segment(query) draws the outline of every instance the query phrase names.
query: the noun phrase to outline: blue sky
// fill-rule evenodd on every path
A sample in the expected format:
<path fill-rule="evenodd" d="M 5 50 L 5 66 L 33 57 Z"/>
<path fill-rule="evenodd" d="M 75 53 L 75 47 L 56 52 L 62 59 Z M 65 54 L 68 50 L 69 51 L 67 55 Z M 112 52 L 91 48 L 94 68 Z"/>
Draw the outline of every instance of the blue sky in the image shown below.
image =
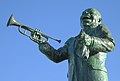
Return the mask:
<path fill-rule="evenodd" d="M 116 44 L 116 47 L 114 51 L 109 53 L 108 54 L 106 62 L 106 66 L 108 70 L 109 81 L 119 81 L 120 77 L 120 56 L 119 52 L 120 46 L 120 30 L 119 26 L 120 20 L 119 21 L 120 15 L 120 11 L 119 6 L 120 1 L 118 0 L 0 0 L 0 53 L 0 81 L 67 81 L 68 64 L 67 61 L 62 62 L 57 64 L 51 61 L 44 55 L 39 51 L 38 46 L 38 45 L 25 36 L 22 35 L 18 32 L 17 27 L 12 27 L 14 26 L 8 27 L 6 25 L 8 20 L 11 14 L 13 14 L 16 20 L 21 23 L 30 27 L 39 29 L 44 33 L 48 35 L 63 40 L 60 44 L 52 40 L 48 40 L 50 44 L 57 49 L 62 46 L 63 46 L 65 41 L 69 38 L 78 34 L 79 34 L 81 28 L 80 26 L 80 22 L 79 17 L 80 17 L 83 10 L 93 7 L 97 9 L 101 12 L 103 19 L 103 23 L 108 26 L 108 27 L 111 32 Z"/>

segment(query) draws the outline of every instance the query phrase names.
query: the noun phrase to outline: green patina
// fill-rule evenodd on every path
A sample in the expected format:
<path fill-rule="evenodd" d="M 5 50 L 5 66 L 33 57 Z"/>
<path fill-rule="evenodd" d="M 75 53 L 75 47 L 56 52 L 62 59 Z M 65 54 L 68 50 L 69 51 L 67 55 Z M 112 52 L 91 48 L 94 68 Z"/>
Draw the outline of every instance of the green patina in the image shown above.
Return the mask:
<path fill-rule="evenodd" d="M 68 76 L 68 81 L 108 81 L 107 71 L 105 65 L 105 63 L 107 52 L 109 52 L 113 50 L 115 46 L 115 44 L 110 32 L 104 24 L 102 24 L 102 19 L 101 15 L 98 10 L 97 10 L 94 8 L 90 8 L 88 9 L 87 9 L 83 12 L 81 17 L 80 18 L 82 30 L 81 30 L 80 34 L 67 40 L 64 46 L 57 49 L 53 48 L 49 43 L 45 41 L 41 43 L 40 41 L 40 43 L 34 39 L 33 41 L 38 43 L 39 44 L 39 48 L 42 53 L 46 55 L 49 59 L 57 63 L 62 62 L 60 61 L 68 60 L 69 67 Z M 35 35 L 34 33 L 33 35 Z"/>

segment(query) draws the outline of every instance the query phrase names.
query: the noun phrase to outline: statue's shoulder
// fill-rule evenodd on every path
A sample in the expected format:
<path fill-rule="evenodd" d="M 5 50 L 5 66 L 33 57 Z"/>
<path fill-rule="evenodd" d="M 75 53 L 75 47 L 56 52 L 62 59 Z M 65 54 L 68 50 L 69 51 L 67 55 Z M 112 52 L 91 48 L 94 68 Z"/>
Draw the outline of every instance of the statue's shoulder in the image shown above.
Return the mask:
<path fill-rule="evenodd" d="M 64 43 L 68 45 L 74 43 L 76 39 L 75 37 L 71 37 Z"/>
<path fill-rule="evenodd" d="M 100 24 L 99 27 L 103 32 L 108 33 L 109 33 L 109 30 L 107 26 L 103 24 Z"/>
<path fill-rule="evenodd" d="M 102 24 L 99 26 L 102 32 L 105 37 L 112 38 L 112 35 L 107 26 L 103 24 Z"/>

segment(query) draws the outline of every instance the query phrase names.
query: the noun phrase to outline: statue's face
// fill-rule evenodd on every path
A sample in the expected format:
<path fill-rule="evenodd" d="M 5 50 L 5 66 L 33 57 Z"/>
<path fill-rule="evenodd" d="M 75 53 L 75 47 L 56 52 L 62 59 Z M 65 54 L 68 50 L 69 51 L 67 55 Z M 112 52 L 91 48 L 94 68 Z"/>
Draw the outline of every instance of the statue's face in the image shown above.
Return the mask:
<path fill-rule="evenodd" d="M 84 10 L 80 19 L 81 21 L 81 25 L 83 28 L 88 27 L 94 28 L 98 26 L 100 23 L 101 25 L 101 19 L 102 21 L 101 15 L 97 10 L 93 8 L 88 8 L 90 9 L 86 9 L 85 12 Z"/>

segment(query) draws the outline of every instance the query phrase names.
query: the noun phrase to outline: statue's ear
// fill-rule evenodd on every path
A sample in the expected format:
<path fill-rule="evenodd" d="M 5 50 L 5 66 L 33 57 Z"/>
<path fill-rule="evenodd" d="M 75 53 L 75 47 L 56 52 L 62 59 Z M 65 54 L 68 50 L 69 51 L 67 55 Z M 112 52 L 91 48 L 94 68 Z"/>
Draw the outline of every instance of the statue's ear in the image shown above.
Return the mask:
<path fill-rule="evenodd" d="M 99 18 L 99 21 L 97 22 L 101 23 L 102 19 L 103 18 Z"/>

